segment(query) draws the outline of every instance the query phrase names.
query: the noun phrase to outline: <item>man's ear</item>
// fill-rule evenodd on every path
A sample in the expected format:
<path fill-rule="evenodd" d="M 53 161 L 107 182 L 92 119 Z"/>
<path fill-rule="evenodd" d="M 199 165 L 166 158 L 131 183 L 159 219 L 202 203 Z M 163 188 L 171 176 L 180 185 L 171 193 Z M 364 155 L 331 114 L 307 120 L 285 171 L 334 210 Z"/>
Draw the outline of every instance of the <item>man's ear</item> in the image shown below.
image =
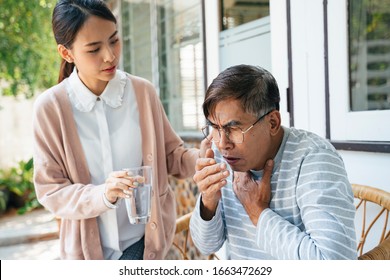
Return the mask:
<path fill-rule="evenodd" d="M 275 110 L 274 111 L 270 113 L 269 117 L 270 129 L 271 135 L 276 135 L 279 131 L 281 128 L 281 116 L 279 111 Z"/>
<path fill-rule="evenodd" d="M 69 49 L 67 49 L 64 45 L 60 44 L 58 44 L 57 47 L 57 49 L 61 57 L 69 63 L 73 63 L 74 61 L 73 57 Z"/>

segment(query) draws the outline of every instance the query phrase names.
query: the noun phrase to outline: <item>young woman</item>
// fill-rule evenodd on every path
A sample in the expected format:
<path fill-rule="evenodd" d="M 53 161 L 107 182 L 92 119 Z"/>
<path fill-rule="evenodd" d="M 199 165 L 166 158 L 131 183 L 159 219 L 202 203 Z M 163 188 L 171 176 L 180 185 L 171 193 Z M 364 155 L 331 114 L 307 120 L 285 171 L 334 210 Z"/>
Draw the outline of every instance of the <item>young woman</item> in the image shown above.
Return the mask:
<path fill-rule="evenodd" d="M 207 143 L 203 140 L 201 152 L 197 149 L 184 149 L 182 141 L 175 133 L 171 127 L 153 87 L 148 81 L 118 70 L 121 45 L 115 18 L 102 0 L 59 0 L 54 9 L 52 21 L 54 34 L 62 60 L 58 86 L 54 86 L 39 96 L 35 104 L 34 119 L 34 179 L 37 195 L 42 205 L 61 218 L 60 241 L 62 259 L 163 259 L 171 245 L 174 236 L 176 214 L 174 193 L 168 183 L 168 173 L 181 178 L 193 175 L 196 158 L 205 151 Z M 129 187 L 133 187 L 132 181 L 122 168 L 148 165 L 153 167 L 152 219 L 146 224 L 130 225 L 124 201 Z"/>

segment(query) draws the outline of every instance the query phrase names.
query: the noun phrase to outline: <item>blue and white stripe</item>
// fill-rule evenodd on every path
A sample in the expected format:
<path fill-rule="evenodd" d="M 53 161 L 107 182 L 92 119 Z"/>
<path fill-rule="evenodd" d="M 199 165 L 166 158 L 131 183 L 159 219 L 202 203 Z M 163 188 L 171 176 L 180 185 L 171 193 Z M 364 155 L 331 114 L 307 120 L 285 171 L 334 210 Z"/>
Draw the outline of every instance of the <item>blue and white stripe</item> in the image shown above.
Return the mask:
<path fill-rule="evenodd" d="M 222 197 L 217 209 L 216 214 L 211 221 L 202 221 L 199 211 L 199 199 L 190 223 L 190 228 L 193 241 L 199 250 L 206 255 L 218 251 L 226 241 L 227 249 L 230 259 L 357 259 L 354 222 L 355 208 L 353 204 L 353 193 L 341 157 L 329 142 L 312 133 L 292 128 L 283 128 L 285 133 L 282 145 L 275 158 L 274 170 L 271 180 L 272 197 L 269 208 L 263 212 L 259 219 L 257 227 L 252 224 L 245 210 L 235 195 L 232 188 L 232 176 L 228 177 L 227 184 L 222 190 Z M 215 150 L 217 162 L 223 160 Z"/>

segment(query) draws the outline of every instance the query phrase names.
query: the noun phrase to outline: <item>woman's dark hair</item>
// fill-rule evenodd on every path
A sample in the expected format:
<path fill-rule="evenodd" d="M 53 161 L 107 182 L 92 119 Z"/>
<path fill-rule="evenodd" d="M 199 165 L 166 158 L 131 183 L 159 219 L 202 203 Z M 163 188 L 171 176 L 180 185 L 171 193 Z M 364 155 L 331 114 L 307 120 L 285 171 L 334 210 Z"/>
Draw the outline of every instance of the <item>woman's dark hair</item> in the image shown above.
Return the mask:
<path fill-rule="evenodd" d="M 102 0 L 59 0 L 54 8 L 52 16 L 52 27 L 54 36 L 57 43 L 62 45 L 69 49 L 71 48 L 77 34 L 86 21 L 91 16 L 95 16 L 114 22 L 116 25 L 116 19 L 110 10 Z M 74 67 L 74 63 L 69 63 L 62 58 L 60 69 L 60 72 L 58 82 L 60 82 L 69 76 L 72 72 Z"/>
<path fill-rule="evenodd" d="M 216 77 L 208 88 L 206 92 L 205 100 L 203 104 L 203 111 L 206 118 L 214 114 L 216 105 L 221 101 L 231 99 L 240 101 L 244 112 L 251 114 L 258 117 L 272 110 L 279 110 L 279 106 L 280 98 L 278 86 L 276 81 L 272 74 L 263 68 L 249 65 L 238 65 L 227 68 Z"/>

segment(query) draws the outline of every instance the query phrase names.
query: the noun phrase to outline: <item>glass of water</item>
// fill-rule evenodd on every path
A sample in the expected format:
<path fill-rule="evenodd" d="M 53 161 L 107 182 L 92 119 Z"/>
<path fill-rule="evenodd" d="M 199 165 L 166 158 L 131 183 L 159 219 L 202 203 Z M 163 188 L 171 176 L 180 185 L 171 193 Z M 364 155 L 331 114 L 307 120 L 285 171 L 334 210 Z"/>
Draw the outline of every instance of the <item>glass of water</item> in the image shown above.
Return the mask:
<path fill-rule="evenodd" d="M 128 176 L 132 178 L 133 182 L 134 188 L 129 188 L 128 197 L 125 201 L 130 223 L 133 224 L 146 224 L 150 220 L 151 212 L 151 205 L 152 183 L 152 166 L 142 166 L 135 168 L 130 168 L 122 169 L 127 172 Z"/>

